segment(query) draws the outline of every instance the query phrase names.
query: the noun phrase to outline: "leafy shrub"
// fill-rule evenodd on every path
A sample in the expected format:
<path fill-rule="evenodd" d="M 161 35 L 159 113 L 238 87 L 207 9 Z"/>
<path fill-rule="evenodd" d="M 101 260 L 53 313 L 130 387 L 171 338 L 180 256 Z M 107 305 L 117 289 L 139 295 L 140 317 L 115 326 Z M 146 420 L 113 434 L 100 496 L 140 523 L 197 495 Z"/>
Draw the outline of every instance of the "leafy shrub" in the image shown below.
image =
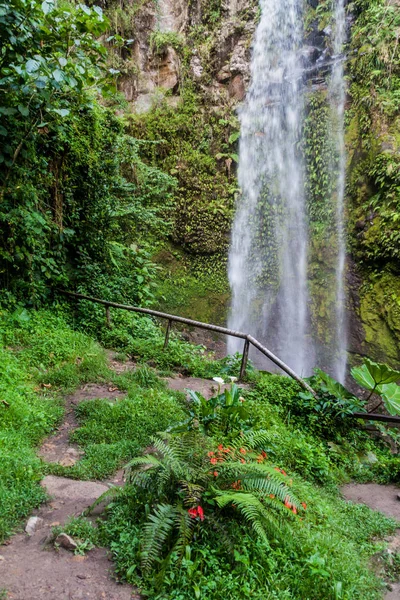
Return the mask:
<path fill-rule="evenodd" d="M 228 535 L 223 526 L 226 518 L 241 518 L 248 522 L 260 539 L 267 543 L 270 537 L 282 536 L 286 529 L 286 520 L 303 508 L 291 490 L 285 472 L 266 463 L 266 453 L 251 449 L 263 446 L 263 436 L 261 432 L 244 437 L 238 443 L 226 448 L 221 444 L 214 451 L 208 450 L 210 446 L 207 438 L 192 432 L 169 437 L 167 442 L 160 438 L 152 438 L 154 451 L 129 462 L 126 468 L 128 484 L 143 492 L 148 504 L 154 508 L 143 526 L 141 536 L 142 574 L 147 577 L 154 572 L 155 563 L 163 556 L 162 572 L 175 552 L 181 559 L 200 525 L 218 527 L 224 535 Z"/>
<path fill-rule="evenodd" d="M 207 435 L 221 435 L 225 437 L 238 436 L 242 431 L 250 428 L 250 414 L 245 405 L 245 401 L 241 394 L 241 390 L 232 382 L 230 389 L 225 389 L 223 393 L 219 393 L 209 399 L 207 399 L 199 393 L 189 390 L 190 403 L 188 408 L 189 416 L 187 420 L 175 427 L 169 430 L 174 432 L 183 431 L 198 430 Z M 223 383 L 223 379 L 215 378 L 214 379 Z"/>

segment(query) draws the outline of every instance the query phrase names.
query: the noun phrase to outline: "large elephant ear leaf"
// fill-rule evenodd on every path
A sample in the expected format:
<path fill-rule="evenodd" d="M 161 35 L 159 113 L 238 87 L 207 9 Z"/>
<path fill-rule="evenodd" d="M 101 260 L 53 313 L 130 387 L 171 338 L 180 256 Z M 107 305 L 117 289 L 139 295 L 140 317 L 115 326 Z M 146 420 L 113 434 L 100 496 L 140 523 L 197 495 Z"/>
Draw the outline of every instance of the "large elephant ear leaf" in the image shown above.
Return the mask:
<path fill-rule="evenodd" d="M 379 386 L 386 385 L 400 380 L 400 372 L 389 367 L 388 365 L 380 363 L 376 363 L 370 359 L 366 358 L 363 365 L 360 367 L 356 367 L 351 370 L 351 373 L 354 379 L 363 387 L 371 391 L 375 389 Z"/>
<path fill-rule="evenodd" d="M 376 386 L 374 379 L 367 366 L 364 364 L 359 367 L 353 367 L 351 370 L 351 375 L 359 385 L 368 390 L 373 390 Z"/>
<path fill-rule="evenodd" d="M 385 406 L 388 412 L 392 415 L 400 415 L 400 386 L 395 383 L 391 383 L 389 384 L 385 384 L 379 387 L 379 392 L 382 397 Z"/>
<path fill-rule="evenodd" d="M 367 358 L 364 361 L 364 362 L 375 381 L 377 385 L 384 385 L 395 382 L 400 380 L 400 372 L 391 368 L 387 365 L 382 363 L 376 363 Z"/>
<path fill-rule="evenodd" d="M 348 399 L 352 398 L 353 396 L 342 384 L 338 382 L 325 372 L 320 369 L 316 368 L 314 371 L 317 377 L 321 379 L 325 385 L 329 393 L 339 399 L 343 398 Z"/>

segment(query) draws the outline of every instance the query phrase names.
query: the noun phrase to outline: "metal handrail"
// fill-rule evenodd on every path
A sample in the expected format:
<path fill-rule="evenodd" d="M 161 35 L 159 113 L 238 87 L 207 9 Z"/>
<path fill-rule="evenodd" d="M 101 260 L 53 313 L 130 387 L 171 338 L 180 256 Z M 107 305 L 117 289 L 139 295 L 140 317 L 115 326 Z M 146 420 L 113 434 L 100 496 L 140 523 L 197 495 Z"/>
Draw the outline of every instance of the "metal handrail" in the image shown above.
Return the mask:
<path fill-rule="evenodd" d="M 181 323 L 207 330 L 224 334 L 233 337 L 239 338 L 244 340 L 244 346 L 239 377 L 240 381 L 244 377 L 246 370 L 250 345 L 251 344 L 282 370 L 299 383 L 300 386 L 315 396 L 318 394 L 299 376 L 287 365 L 251 335 L 223 327 L 194 320 L 146 308 L 131 306 L 92 297 L 84 294 L 66 291 L 58 289 L 57 292 L 73 297 L 104 305 L 106 308 L 106 314 L 107 324 L 111 327 L 111 319 L 109 309 L 111 307 L 153 316 L 168 320 L 164 345 L 164 349 L 167 347 L 171 328 L 173 322 Z"/>

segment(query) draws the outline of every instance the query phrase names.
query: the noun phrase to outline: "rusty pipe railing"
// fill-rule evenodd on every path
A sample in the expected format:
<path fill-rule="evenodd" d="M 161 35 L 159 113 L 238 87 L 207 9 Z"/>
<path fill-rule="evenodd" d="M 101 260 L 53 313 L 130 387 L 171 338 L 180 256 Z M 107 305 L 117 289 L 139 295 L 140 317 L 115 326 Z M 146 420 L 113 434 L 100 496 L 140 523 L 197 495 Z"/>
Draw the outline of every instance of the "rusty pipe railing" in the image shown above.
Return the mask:
<path fill-rule="evenodd" d="M 170 332 L 173 322 L 176 322 L 238 338 L 243 339 L 244 343 L 239 379 L 243 379 L 246 371 L 250 344 L 260 351 L 264 355 L 282 370 L 292 378 L 298 382 L 301 387 L 316 396 L 316 392 L 299 376 L 287 365 L 251 335 L 223 327 L 194 320 L 146 308 L 131 306 L 96 298 L 83 294 L 61 290 L 57 290 L 58 292 L 78 299 L 87 300 L 95 303 L 104 305 L 106 308 L 106 315 L 107 325 L 111 327 L 110 307 L 148 315 L 167 320 L 167 326 L 164 346 L 164 350 L 168 345 Z"/>

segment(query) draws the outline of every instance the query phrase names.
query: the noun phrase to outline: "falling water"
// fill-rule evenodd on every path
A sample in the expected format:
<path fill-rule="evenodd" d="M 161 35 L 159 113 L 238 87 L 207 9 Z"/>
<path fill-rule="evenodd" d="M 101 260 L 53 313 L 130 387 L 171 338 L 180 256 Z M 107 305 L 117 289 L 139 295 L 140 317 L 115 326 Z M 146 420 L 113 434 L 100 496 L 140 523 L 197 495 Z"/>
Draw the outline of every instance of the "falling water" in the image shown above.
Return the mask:
<path fill-rule="evenodd" d="M 251 81 L 246 100 L 240 112 L 241 136 L 240 140 L 238 178 L 241 192 L 233 227 L 229 263 L 229 277 L 232 293 L 230 327 L 250 333 L 262 341 L 299 374 L 310 375 L 316 363 L 316 345 L 311 326 L 310 303 L 308 287 L 308 257 L 309 239 L 304 158 L 302 150 L 302 138 L 307 82 L 304 72 L 311 67 L 303 31 L 304 13 L 304 0 L 261 0 L 261 18 L 255 35 L 251 68 Z M 345 253 L 343 227 L 344 172 L 345 163 L 343 131 L 345 92 L 342 61 L 334 60 L 329 92 L 332 117 L 331 124 L 337 156 L 334 166 L 336 195 L 336 234 L 339 248 L 335 274 L 336 286 L 334 349 L 334 375 L 343 380 L 345 366 L 344 283 Z M 338 0 L 333 42 L 335 55 L 341 52 L 345 34 L 344 0 Z M 242 350 L 232 339 L 227 347 L 230 353 Z"/>
<path fill-rule="evenodd" d="M 337 380 L 344 383 L 347 359 L 346 354 L 347 330 L 345 308 L 345 293 L 344 284 L 346 251 L 344 229 L 344 207 L 346 158 L 344 138 L 344 119 L 346 92 L 346 86 L 344 76 L 344 62 L 341 57 L 346 39 L 346 29 L 345 0 L 337 0 L 335 15 L 335 23 L 333 41 L 334 62 L 330 81 L 329 94 L 331 113 L 332 135 L 335 147 L 337 165 L 332 169 L 336 176 L 336 217 L 337 239 L 336 285 L 335 320 L 335 349 L 334 374 Z"/>

